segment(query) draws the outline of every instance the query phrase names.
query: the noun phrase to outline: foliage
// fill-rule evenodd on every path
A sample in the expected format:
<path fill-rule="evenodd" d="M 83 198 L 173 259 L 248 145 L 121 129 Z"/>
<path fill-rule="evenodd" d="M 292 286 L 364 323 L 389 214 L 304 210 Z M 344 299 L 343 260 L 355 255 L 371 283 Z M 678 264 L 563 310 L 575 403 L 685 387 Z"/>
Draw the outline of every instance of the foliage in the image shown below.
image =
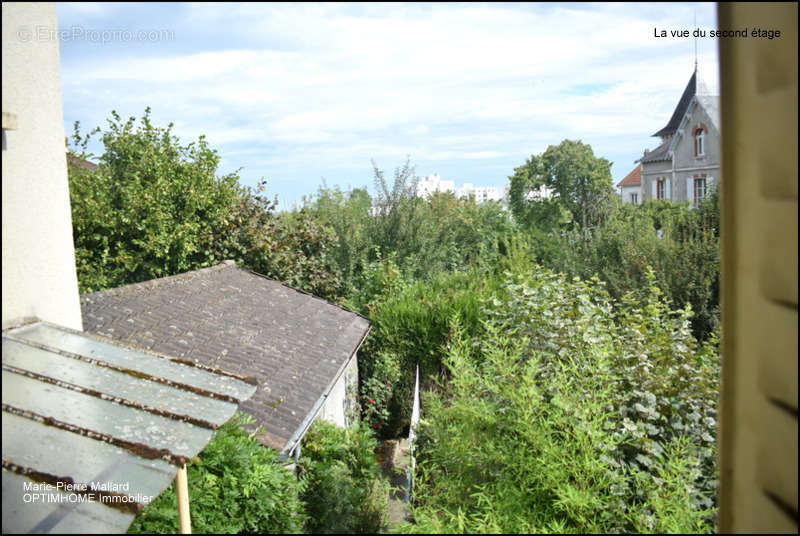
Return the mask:
<path fill-rule="evenodd" d="M 517 221 L 525 225 L 549 229 L 560 223 L 571 223 L 572 227 L 584 229 L 602 222 L 618 201 L 612 186 L 610 170 L 611 163 L 603 158 L 595 157 L 590 145 L 578 141 L 564 140 L 557 146 L 550 146 L 540 155 L 534 155 L 522 166 L 518 167 L 510 178 L 510 206 Z M 551 198 L 536 198 L 536 191 L 543 186 L 551 190 L 553 194 Z"/>
<path fill-rule="evenodd" d="M 365 427 L 354 426 L 345 429 L 324 421 L 317 420 L 304 438 L 299 466 L 304 485 L 302 496 L 308 515 L 305 532 L 318 533 L 377 533 L 383 526 L 387 513 L 388 485 L 381 476 L 374 452 L 377 443 L 370 431 Z"/>
<path fill-rule="evenodd" d="M 70 164 L 69 178 L 77 272 L 81 292 L 88 292 L 185 272 L 232 259 L 253 270 L 329 299 L 339 298 L 341 284 L 335 265 L 328 252 L 335 238 L 331 229 L 315 222 L 306 213 L 280 219 L 274 213 L 278 200 L 271 201 L 264 196 L 265 180 L 254 189 L 241 187 L 236 173 L 216 175 L 219 157 L 202 136 L 195 142 L 184 145 L 172 133 L 172 124 L 162 128 L 152 125 L 148 107 L 137 126 L 134 116 L 123 122 L 114 111 L 102 138 L 104 149 L 96 171 Z M 83 136 L 77 121 L 72 139 L 73 155 L 86 159 L 86 146 L 99 127 Z"/>
<path fill-rule="evenodd" d="M 485 278 L 485 272 L 474 270 L 466 273 L 442 273 L 428 281 L 418 281 L 403 288 L 401 292 L 388 296 L 370 311 L 371 335 L 359 354 L 359 374 L 362 380 L 362 407 L 367 408 L 363 418 L 384 437 L 391 438 L 406 435 L 410 420 L 415 368 L 419 365 L 422 382 L 441 373 L 449 332 L 449 321 L 455 314 L 473 334 L 480 330 L 481 297 L 492 292 L 493 278 Z"/>
<path fill-rule="evenodd" d="M 301 531 L 306 518 L 299 496 L 305 487 L 277 460 L 277 453 L 264 447 L 239 427 L 253 422 L 253 418 L 243 414 L 239 414 L 216 430 L 212 439 L 200 455 L 199 460 L 187 465 L 192 529 L 198 533 L 231 533 L 252 532 L 275 533 L 296 533 Z M 128 533 L 178 533 L 179 526 L 174 483 L 139 514 L 129 529 Z"/>
<path fill-rule="evenodd" d="M 329 300 L 340 299 L 342 282 L 332 251 L 336 243 L 336 235 L 330 227 L 315 222 L 307 213 L 301 211 L 297 213 L 283 213 L 274 219 L 270 234 L 276 244 L 270 253 L 261 257 L 264 274 L 275 278 L 285 283 Z"/>
<path fill-rule="evenodd" d="M 404 276 L 420 279 L 429 278 L 442 271 L 461 270 L 480 265 L 490 265 L 501 256 L 507 243 L 516 231 L 508 214 L 496 203 L 477 204 L 473 199 L 459 199 L 448 193 L 436 193 L 427 199 L 415 196 L 417 178 L 408 160 L 404 165 L 396 169 L 391 185 L 381 170 L 374 166 L 375 196 L 370 198 L 364 190 L 357 189 L 347 193 L 334 189 L 321 188 L 313 199 L 306 199 L 306 208 L 315 220 L 334 227 L 338 240 L 333 253 L 345 282 L 345 294 L 364 305 L 374 293 L 365 296 L 361 289 L 368 283 L 370 266 L 381 259 L 390 257 Z"/>
<path fill-rule="evenodd" d="M 372 242 L 369 238 L 371 198 L 365 189 L 355 189 L 346 193 L 337 188 L 330 189 L 322 185 L 315 197 L 305 199 L 306 211 L 314 221 L 331 228 L 335 235 L 335 241 L 331 248 L 332 254 L 344 282 L 352 282 L 362 273 L 371 254 Z M 351 284 L 347 294 L 351 294 L 355 287 Z"/>
<path fill-rule="evenodd" d="M 640 300 L 629 294 L 616 311 L 600 281 L 571 281 L 536 267 L 528 273 L 510 275 L 505 290 L 487 303 L 485 331 L 480 338 L 469 337 L 456 321 L 445 363 L 450 374 L 443 394 L 429 393 L 423 402 L 414 514 L 416 531 L 443 532 L 562 532 L 713 531 L 713 500 L 716 484 L 714 441 L 719 365 L 713 342 L 698 348 L 688 328 L 689 309 L 670 312 L 649 274 L 647 295 Z"/>
<path fill-rule="evenodd" d="M 694 313 L 692 320 L 693 334 L 702 341 L 718 326 L 719 308 L 719 238 L 718 195 L 715 193 L 696 210 L 685 205 L 662 201 L 647 202 L 642 205 L 627 204 L 617 209 L 605 223 L 590 230 L 567 230 L 541 238 L 536 245 L 538 261 L 554 270 L 585 279 L 596 275 L 602 279 L 612 297 L 619 300 L 628 292 L 645 292 L 648 287 L 646 278 L 647 268 L 652 267 L 659 285 L 667 300 L 680 307 L 690 304 Z"/>
<path fill-rule="evenodd" d="M 105 149 L 97 172 L 70 166 L 70 188 L 77 269 L 81 291 L 85 292 L 160 277 L 209 265 L 215 260 L 212 255 L 217 230 L 228 224 L 229 208 L 238 195 L 237 175 L 215 176 L 219 158 L 202 136 L 196 141 L 183 146 L 172 133 L 172 123 L 165 129 L 151 124 L 149 107 L 137 127 L 133 117 L 124 122 L 113 110 L 108 130 L 101 135 Z M 95 130 L 83 137 L 76 122 L 73 140 L 77 148 L 84 150 L 91 136 L 100 130 Z"/>

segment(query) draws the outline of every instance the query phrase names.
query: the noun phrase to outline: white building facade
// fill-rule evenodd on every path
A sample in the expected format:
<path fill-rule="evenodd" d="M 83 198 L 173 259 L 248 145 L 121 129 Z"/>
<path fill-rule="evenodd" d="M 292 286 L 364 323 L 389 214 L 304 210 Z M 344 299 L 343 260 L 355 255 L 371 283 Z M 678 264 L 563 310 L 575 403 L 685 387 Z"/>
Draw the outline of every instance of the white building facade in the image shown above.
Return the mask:
<path fill-rule="evenodd" d="M 485 203 L 489 201 L 501 201 L 501 196 L 498 187 L 476 186 L 470 183 L 464 183 L 461 187 L 456 187 L 455 181 L 442 180 L 439 174 L 431 174 L 420 178 L 416 185 L 416 195 L 419 197 L 428 198 L 434 193 L 438 192 L 445 193 L 451 193 L 459 198 L 466 198 L 473 197 L 477 203 Z"/>

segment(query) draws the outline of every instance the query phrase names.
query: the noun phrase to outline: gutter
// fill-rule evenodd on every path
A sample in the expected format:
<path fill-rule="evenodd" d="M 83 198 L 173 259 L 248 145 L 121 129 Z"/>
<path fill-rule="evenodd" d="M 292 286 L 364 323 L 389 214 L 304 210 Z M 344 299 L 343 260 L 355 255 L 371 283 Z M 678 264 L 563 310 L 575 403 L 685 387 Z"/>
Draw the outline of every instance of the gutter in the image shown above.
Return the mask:
<path fill-rule="evenodd" d="M 356 355 L 371 331 L 371 325 L 368 325 L 368 329 L 366 330 L 348 359 L 340 368 L 336 375 L 324 392 L 312 407 L 310 411 L 284 447 L 280 453 L 279 458 L 282 462 L 291 458 L 297 460 L 300 456 L 300 442 L 318 415 L 330 395 L 331 392 Z"/>

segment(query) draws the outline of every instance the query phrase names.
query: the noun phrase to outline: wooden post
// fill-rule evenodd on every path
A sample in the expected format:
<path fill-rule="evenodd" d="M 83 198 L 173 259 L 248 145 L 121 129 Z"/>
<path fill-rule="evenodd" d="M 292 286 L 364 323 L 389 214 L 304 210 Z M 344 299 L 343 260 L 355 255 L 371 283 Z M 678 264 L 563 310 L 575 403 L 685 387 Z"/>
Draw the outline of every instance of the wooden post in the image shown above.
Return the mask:
<path fill-rule="evenodd" d="M 190 510 L 188 488 L 187 470 L 184 464 L 178 471 L 175 480 L 179 519 L 179 529 L 181 534 L 191 534 L 191 527 Z"/>

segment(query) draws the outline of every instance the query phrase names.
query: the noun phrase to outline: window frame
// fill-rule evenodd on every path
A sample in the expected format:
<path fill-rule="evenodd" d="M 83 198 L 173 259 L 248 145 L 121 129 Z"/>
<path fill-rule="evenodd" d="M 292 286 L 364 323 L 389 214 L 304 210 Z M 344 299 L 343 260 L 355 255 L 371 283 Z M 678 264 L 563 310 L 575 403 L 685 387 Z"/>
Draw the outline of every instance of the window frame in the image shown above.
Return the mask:
<path fill-rule="evenodd" d="M 703 176 L 704 177 L 693 177 L 693 202 L 695 207 L 699 206 L 700 203 L 706 198 L 708 191 L 707 177 Z M 702 189 L 700 195 L 698 195 L 698 186 L 701 185 Z"/>
<path fill-rule="evenodd" d="M 702 126 L 698 126 L 700 127 L 696 127 L 694 134 L 694 147 L 695 157 L 701 157 L 706 156 L 706 146 L 705 139 L 707 134 L 706 129 Z"/>

